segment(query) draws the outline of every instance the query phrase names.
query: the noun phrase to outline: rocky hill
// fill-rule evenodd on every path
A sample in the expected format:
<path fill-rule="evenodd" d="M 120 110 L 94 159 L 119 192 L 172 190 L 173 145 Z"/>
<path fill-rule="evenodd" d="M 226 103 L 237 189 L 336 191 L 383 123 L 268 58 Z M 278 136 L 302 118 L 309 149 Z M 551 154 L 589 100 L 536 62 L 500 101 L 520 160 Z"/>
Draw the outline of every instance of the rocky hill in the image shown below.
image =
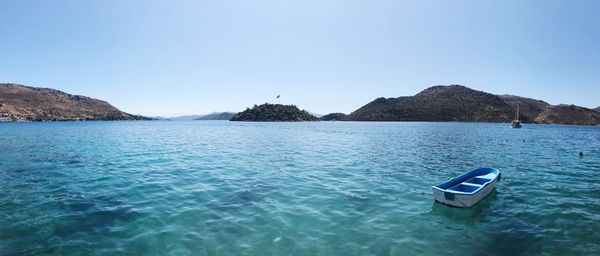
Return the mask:
<path fill-rule="evenodd" d="M 202 116 L 194 119 L 195 120 L 230 120 L 235 114 L 236 113 L 226 112 L 223 112 L 219 113 L 213 113 L 205 115 Z"/>
<path fill-rule="evenodd" d="M 568 105 L 562 104 L 555 106 L 550 106 L 543 111 L 540 115 L 535 118 L 535 123 L 554 124 L 565 124 L 588 125 L 600 125 L 600 112 L 595 111 L 591 109 L 586 108 L 573 105 Z"/>
<path fill-rule="evenodd" d="M 600 112 L 600 107 L 596 107 L 598 108 L 594 108 L 593 110 Z"/>
<path fill-rule="evenodd" d="M 320 117 L 319 120 L 322 121 L 341 121 L 346 119 L 347 115 L 342 113 L 331 113 Z"/>
<path fill-rule="evenodd" d="M 249 108 L 233 116 L 229 121 L 251 121 L 274 122 L 288 122 L 311 121 L 318 121 L 318 118 L 308 113 L 307 111 L 298 109 L 295 105 L 290 105 L 272 104 L 267 103 L 258 106 L 256 105 L 251 109 Z"/>
<path fill-rule="evenodd" d="M 575 124 L 598 125 L 600 121 L 597 117 L 598 112 L 586 108 L 569 105 L 562 105 L 554 106 L 540 100 L 510 95 L 497 95 L 475 90 L 459 85 L 451 85 L 449 86 L 437 86 L 431 87 L 413 96 L 394 98 L 378 98 L 348 115 L 345 120 L 358 121 L 450 121 L 473 122 L 508 122 L 515 118 L 517 105 L 519 106 L 520 118 L 523 122 L 530 123 L 565 124 Z"/>
<path fill-rule="evenodd" d="M 511 95 L 501 95 L 500 97 L 506 102 L 516 111 L 517 105 L 519 106 L 520 120 L 524 122 L 534 122 L 535 118 L 543 112 L 547 108 L 551 105 L 543 101 L 539 100 Z"/>
<path fill-rule="evenodd" d="M 78 95 L 72 95 L 55 89 L 31 87 L 17 84 L 0 83 L 0 118 L 4 121 L 57 121 L 80 120 L 144 120 L 149 118 L 129 114 L 121 111 L 108 103 L 100 100 Z"/>
<path fill-rule="evenodd" d="M 511 106 L 498 96 L 458 85 L 453 85 L 449 86 L 437 86 L 431 87 L 421 92 L 414 96 L 394 98 L 379 98 L 351 113 L 346 119 L 356 121 L 450 121 L 473 122 L 506 122 L 511 120 L 514 112 Z"/>

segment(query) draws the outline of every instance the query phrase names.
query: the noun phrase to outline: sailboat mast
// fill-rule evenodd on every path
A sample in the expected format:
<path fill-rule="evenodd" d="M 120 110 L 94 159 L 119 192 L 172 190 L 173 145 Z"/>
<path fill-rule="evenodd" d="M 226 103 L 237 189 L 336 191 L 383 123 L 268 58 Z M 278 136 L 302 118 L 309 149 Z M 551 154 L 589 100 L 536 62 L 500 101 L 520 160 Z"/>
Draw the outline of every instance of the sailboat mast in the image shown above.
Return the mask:
<path fill-rule="evenodd" d="M 515 121 L 516 119 L 518 122 L 519 118 L 519 104 L 517 104 L 517 109 Z"/>

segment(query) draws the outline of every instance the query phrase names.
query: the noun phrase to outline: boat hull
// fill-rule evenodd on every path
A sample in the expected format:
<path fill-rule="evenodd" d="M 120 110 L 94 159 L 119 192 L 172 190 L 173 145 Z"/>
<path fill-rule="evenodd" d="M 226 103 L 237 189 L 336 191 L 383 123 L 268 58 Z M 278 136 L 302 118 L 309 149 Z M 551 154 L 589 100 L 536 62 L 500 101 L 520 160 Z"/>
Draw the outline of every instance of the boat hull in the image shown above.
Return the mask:
<path fill-rule="evenodd" d="M 494 189 L 501 174 L 500 171 L 494 168 L 477 168 L 462 175 L 439 184 L 432 187 L 433 194 L 435 201 L 449 206 L 458 207 L 471 207 L 484 198 Z"/>
<path fill-rule="evenodd" d="M 511 123 L 511 127 L 514 128 L 521 128 L 522 126 L 521 122 L 519 121 L 514 121 Z"/>
<path fill-rule="evenodd" d="M 454 194 L 453 200 L 447 199 L 445 192 L 432 188 L 435 201 L 446 205 L 454 207 L 467 208 L 472 206 L 483 199 L 492 192 L 496 185 L 498 179 L 496 179 L 485 186 L 475 194 Z"/>

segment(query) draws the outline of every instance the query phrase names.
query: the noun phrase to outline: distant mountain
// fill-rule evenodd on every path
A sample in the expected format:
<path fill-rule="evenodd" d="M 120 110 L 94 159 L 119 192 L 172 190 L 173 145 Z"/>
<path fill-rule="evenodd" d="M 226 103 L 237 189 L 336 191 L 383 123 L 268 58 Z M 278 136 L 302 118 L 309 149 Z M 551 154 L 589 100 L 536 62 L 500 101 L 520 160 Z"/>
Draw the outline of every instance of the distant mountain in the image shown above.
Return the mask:
<path fill-rule="evenodd" d="M 206 115 L 181 115 L 183 116 L 170 117 L 165 119 L 167 119 L 173 121 L 190 121 L 198 119 L 196 118 L 200 118 Z"/>
<path fill-rule="evenodd" d="M 193 120 L 230 120 L 235 114 L 236 113 L 228 112 L 221 112 L 217 113 L 213 113 L 201 116 Z"/>
<path fill-rule="evenodd" d="M 258 106 L 256 104 L 252 109 L 248 108 L 244 111 L 238 113 L 231 118 L 230 121 L 250 121 L 273 122 L 288 122 L 311 121 L 318 121 L 318 118 L 310 114 L 306 110 L 301 110 L 297 107 L 293 105 L 289 105 L 273 104 L 266 103 Z"/>
<path fill-rule="evenodd" d="M 600 112 L 600 105 L 599 107 L 592 109 L 599 112 Z"/>
<path fill-rule="evenodd" d="M 354 121 L 450 121 L 473 122 L 506 122 L 511 120 L 514 112 L 510 105 L 498 96 L 480 91 L 473 90 L 464 86 L 458 85 L 452 85 L 450 86 L 437 86 L 431 87 L 421 92 L 414 96 L 394 98 L 379 98 L 351 113 L 347 119 Z"/>
<path fill-rule="evenodd" d="M 596 125 L 600 124 L 598 117 L 599 112 L 589 109 L 572 105 L 562 105 L 554 106 L 540 100 L 510 95 L 497 95 L 475 90 L 459 85 L 452 85 L 448 86 L 433 86 L 413 96 L 394 98 L 378 98 L 353 112 L 344 119 L 352 121 L 450 121 L 473 122 L 508 122 L 515 118 L 518 104 L 520 114 L 520 118 L 523 122 L 536 123 L 563 124 L 577 124 Z"/>
<path fill-rule="evenodd" d="M 331 113 L 320 117 L 319 120 L 322 121 L 341 121 L 346 119 L 347 115 L 342 113 Z"/>
<path fill-rule="evenodd" d="M 224 112 L 213 112 L 215 113 L 200 115 L 186 115 L 173 117 L 165 118 L 172 121 L 183 121 L 204 120 L 228 120 L 236 113 Z"/>
<path fill-rule="evenodd" d="M 84 96 L 76 95 L 72 95 L 55 89 L 31 87 L 18 84 L 0 83 L 0 117 L 2 121 L 57 121 L 80 120 L 146 120 L 150 118 L 129 114 L 121 111 L 108 103 L 104 101 Z"/>
<path fill-rule="evenodd" d="M 161 116 L 149 116 L 147 117 L 153 120 L 164 120 L 162 121 L 166 120 L 170 120 L 171 119 Z"/>
<path fill-rule="evenodd" d="M 591 109 L 586 108 L 573 105 L 568 105 L 562 104 L 555 106 L 550 106 L 543 111 L 540 115 L 535 118 L 535 123 L 554 124 L 565 124 L 588 125 L 600 125 L 600 113 Z"/>
<path fill-rule="evenodd" d="M 309 111 L 305 111 L 308 113 L 318 118 L 321 118 L 323 115 L 315 113 Z"/>
<path fill-rule="evenodd" d="M 501 95 L 500 97 L 506 102 L 514 109 L 516 109 L 518 104 L 519 110 L 519 116 L 521 121 L 526 122 L 534 122 L 535 118 L 547 108 L 551 105 L 543 101 L 534 99 L 516 96 L 510 95 Z"/>

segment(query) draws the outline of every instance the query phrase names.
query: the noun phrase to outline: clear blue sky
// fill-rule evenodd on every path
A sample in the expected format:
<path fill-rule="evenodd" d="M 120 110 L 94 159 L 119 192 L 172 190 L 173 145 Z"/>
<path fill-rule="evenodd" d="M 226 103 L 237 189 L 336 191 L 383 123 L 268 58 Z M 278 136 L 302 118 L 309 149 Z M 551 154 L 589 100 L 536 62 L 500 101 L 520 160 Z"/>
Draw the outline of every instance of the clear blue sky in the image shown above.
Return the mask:
<path fill-rule="evenodd" d="M 600 106 L 600 1 L 517 0 L 513 1 L 386 1 L 312 0 L 290 1 L 224 1 L 76 0 L 34 1 L 0 1 L 0 82 L 12 82 L 41 87 L 49 87 L 105 100 L 125 111 L 149 115 L 173 115 L 242 110 L 251 105 L 274 101 L 275 95 L 282 94 L 281 103 L 292 104 L 316 113 L 343 112 L 348 113 L 376 98 L 412 95 L 434 84 L 461 84 L 477 89 L 499 94 L 514 94 L 542 99 L 553 104 L 570 103 L 590 107 Z"/>

